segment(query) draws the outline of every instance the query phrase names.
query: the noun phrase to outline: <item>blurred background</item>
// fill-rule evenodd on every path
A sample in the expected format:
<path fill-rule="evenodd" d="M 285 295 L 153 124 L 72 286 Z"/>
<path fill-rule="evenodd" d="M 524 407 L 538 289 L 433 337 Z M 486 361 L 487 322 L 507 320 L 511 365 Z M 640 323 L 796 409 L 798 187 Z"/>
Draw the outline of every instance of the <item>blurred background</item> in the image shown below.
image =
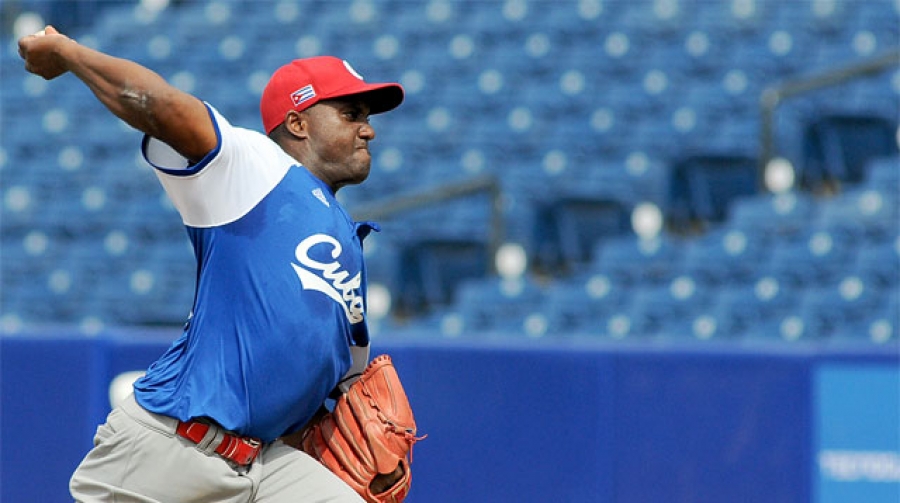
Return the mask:
<path fill-rule="evenodd" d="M 369 81 L 400 81 L 408 93 L 402 107 L 374 119 L 373 168 L 368 181 L 338 194 L 355 218 L 379 221 L 384 231 L 368 237 L 369 315 L 376 345 L 392 352 L 411 382 L 410 396 L 427 433 L 411 501 L 778 501 L 895 502 L 900 498 L 900 152 L 900 2 L 893 0 L 230 0 L 2 0 L 0 79 L 0 315 L 2 418 L 0 496 L 4 501 L 54 501 L 109 406 L 106 387 L 118 373 L 144 369 L 177 334 L 192 306 L 195 262 L 179 218 L 139 152 L 140 134 L 114 118 L 70 75 L 49 83 L 24 72 L 15 41 L 49 23 L 84 44 L 146 65 L 180 88 L 210 102 L 235 124 L 260 131 L 259 96 L 273 70 L 294 58 L 330 53 L 348 60 Z M 41 424 L 59 420 L 58 406 L 81 418 L 56 469 L 42 469 L 47 483 L 21 486 L 21 478 L 47 463 L 52 447 L 23 457 Z M 461 425 L 478 417 L 484 429 Z"/>

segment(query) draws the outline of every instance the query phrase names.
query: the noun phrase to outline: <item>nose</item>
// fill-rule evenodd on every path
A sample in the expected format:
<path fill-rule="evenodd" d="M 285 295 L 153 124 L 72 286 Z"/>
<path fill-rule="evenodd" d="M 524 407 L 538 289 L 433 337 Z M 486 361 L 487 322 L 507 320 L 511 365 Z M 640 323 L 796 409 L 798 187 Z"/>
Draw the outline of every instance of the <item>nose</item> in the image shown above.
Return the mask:
<path fill-rule="evenodd" d="M 373 140 L 377 136 L 374 128 L 371 124 L 367 123 L 360 128 L 359 133 L 360 137 L 369 141 Z"/>

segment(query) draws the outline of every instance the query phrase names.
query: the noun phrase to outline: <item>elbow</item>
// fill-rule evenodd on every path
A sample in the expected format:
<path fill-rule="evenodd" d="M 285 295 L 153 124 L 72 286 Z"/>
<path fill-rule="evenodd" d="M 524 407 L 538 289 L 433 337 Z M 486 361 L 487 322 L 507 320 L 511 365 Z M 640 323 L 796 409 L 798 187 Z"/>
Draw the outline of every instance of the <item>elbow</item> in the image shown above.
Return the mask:
<path fill-rule="evenodd" d="M 206 107 L 200 100 L 173 87 L 147 88 L 137 88 L 124 86 L 120 93 L 120 102 L 125 110 L 121 117 L 132 126 L 146 134 L 162 141 L 192 161 L 199 160 L 215 147 L 218 141 L 216 132 Z"/>

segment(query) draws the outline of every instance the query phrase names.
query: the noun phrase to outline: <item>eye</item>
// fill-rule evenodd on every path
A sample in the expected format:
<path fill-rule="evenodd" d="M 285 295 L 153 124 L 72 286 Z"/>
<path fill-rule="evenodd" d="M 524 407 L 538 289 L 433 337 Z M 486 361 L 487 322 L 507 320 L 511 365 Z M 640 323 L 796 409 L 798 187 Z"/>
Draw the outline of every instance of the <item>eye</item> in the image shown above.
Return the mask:
<path fill-rule="evenodd" d="M 352 108 L 347 110 L 344 114 L 346 118 L 350 121 L 355 122 L 362 122 L 369 123 L 369 117 L 367 113 L 363 109 L 359 108 Z"/>

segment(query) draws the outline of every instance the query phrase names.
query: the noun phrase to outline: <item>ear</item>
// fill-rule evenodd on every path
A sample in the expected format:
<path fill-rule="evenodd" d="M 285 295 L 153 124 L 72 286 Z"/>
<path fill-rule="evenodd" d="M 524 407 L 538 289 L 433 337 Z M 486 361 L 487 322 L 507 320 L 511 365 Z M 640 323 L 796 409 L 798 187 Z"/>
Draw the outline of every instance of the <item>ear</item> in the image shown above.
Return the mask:
<path fill-rule="evenodd" d="M 284 123 L 285 129 L 292 135 L 298 138 L 303 139 L 307 138 L 309 133 L 308 129 L 309 125 L 307 117 L 303 113 L 292 110 L 287 113 Z"/>

